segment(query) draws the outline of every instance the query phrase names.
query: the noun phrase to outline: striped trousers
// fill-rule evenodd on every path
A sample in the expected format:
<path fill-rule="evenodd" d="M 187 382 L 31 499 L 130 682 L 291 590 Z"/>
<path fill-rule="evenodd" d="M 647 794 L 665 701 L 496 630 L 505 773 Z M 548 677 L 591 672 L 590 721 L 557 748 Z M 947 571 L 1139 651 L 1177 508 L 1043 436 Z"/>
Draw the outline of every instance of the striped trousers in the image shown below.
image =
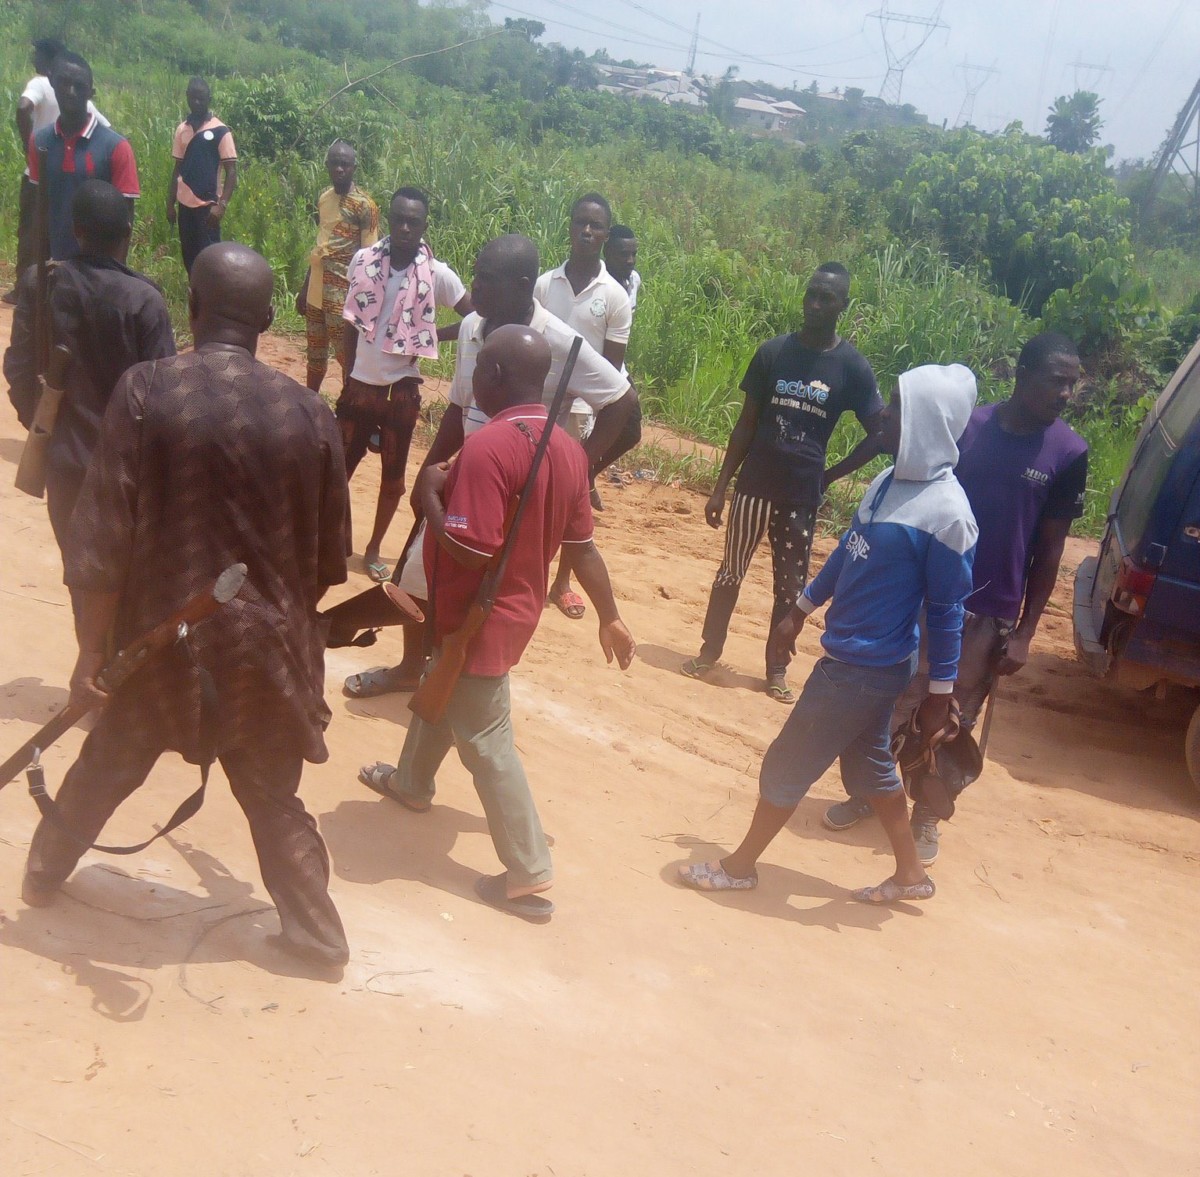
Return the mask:
<path fill-rule="evenodd" d="M 771 547 L 774 597 L 770 629 L 776 625 L 796 603 L 806 585 L 817 508 L 734 493 L 728 517 L 724 557 L 713 583 L 703 630 L 703 655 L 706 660 L 717 660 L 723 651 L 730 621 L 752 556 L 766 534 Z M 785 663 L 781 666 L 767 666 L 768 675 L 785 672 Z"/>

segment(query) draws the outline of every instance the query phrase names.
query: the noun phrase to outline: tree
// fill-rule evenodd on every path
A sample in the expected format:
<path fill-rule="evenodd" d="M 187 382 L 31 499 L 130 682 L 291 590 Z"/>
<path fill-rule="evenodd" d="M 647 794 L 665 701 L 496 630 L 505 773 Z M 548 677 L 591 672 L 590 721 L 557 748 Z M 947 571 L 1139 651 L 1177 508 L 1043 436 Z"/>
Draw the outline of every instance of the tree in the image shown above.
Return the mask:
<path fill-rule="evenodd" d="M 545 25 L 537 20 L 505 18 L 504 23 L 505 28 L 519 33 L 525 37 L 527 41 L 532 42 L 540 38 L 545 33 Z"/>
<path fill-rule="evenodd" d="M 738 70 L 737 65 L 731 65 L 725 71 L 717 85 L 710 90 L 708 97 L 709 112 L 724 126 L 728 127 L 732 121 L 736 99 L 734 84 Z"/>
<path fill-rule="evenodd" d="M 1080 155 L 1095 145 L 1103 124 L 1099 111 L 1100 100 L 1097 94 L 1089 91 L 1076 91 L 1073 95 L 1056 98 L 1048 114 L 1046 125 L 1046 134 L 1050 143 L 1060 150 Z"/>
<path fill-rule="evenodd" d="M 893 229 L 901 237 L 916 230 L 940 241 L 954 262 L 986 266 L 997 285 L 1015 302 L 1023 302 L 1032 314 L 1038 314 L 1053 291 L 1075 285 L 1104 259 L 1117 258 L 1124 262 L 1130 253 L 1130 203 L 1121 198 L 1098 153 L 1078 156 L 1059 151 L 1039 140 L 1014 130 L 993 138 L 962 130 L 939 139 L 935 148 L 914 158 L 894 190 Z"/>

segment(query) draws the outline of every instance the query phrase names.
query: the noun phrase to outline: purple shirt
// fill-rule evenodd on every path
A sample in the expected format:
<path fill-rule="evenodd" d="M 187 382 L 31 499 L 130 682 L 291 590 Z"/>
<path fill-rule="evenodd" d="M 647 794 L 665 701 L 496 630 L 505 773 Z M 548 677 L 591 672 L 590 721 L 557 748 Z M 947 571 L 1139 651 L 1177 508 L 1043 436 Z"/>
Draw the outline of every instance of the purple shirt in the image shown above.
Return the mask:
<path fill-rule="evenodd" d="M 973 572 L 973 591 L 965 606 L 973 613 L 1014 622 L 1019 618 L 1024 599 L 1031 544 L 1042 519 L 1073 519 L 1082 515 L 1087 475 L 1087 443 L 1060 419 L 1042 431 L 1019 436 L 1003 429 L 996 417 L 997 403 L 976 408 L 959 442 L 960 457 L 955 474 L 966 493 L 979 528 Z"/>

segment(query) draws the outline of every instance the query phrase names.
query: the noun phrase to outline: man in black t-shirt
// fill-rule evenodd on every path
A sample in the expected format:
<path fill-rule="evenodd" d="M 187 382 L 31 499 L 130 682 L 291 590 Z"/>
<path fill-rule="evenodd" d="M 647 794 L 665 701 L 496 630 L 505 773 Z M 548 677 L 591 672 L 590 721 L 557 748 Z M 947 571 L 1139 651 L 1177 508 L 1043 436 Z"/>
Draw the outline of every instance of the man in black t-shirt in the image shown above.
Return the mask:
<path fill-rule="evenodd" d="M 774 602 L 769 633 L 794 605 L 805 587 L 817 507 L 828 484 L 858 469 L 879 452 L 877 437 L 883 405 L 872 369 L 864 357 L 837 333 L 837 321 L 848 305 L 850 273 L 840 263 L 823 263 L 814 273 L 805 292 L 802 330 L 767 341 L 757 350 L 740 385 L 746 400 L 732 433 L 715 489 L 704 510 L 710 527 L 719 528 L 729 482 L 740 469 L 731 507 L 723 561 L 712 586 L 699 655 L 681 666 L 684 675 L 701 678 L 714 667 L 722 653 L 730 620 L 752 555 L 766 533 L 772 549 Z M 825 470 L 826 447 L 841 414 L 852 410 L 867 434 L 843 461 Z M 779 702 L 793 703 L 796 696 L 786 682 L 787 663 L 766 666 L 766 692 Z"/>

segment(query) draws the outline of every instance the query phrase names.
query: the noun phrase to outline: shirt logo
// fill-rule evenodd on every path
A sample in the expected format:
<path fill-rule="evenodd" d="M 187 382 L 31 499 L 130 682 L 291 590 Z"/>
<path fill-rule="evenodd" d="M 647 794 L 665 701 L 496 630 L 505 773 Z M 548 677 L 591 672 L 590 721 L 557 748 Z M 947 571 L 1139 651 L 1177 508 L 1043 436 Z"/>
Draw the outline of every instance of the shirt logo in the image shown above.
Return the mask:
<path fill-rule="evenodd" d="M 1022 476 L 1026 480 L 1041 486 L 1045 486 L 1049 484 L 1050 480 L 1050 475 L 1031 467 L 1027 467 Z"/>
<path fill-rule="evenodd" d="M 846 546 L 852 560 L 867 559 L 869 555 L 870 546 L 865 537 L 856 531 L 851 531 L 848 537 Z"/>
<path fill-rule="evenodd" d="M 208 141 L 213 140 L 214 136 L 213 132 L 210 130 L 203 132 L 203 138 Z"/>
<path fill-rule="evenodd" d="M 450 515 L 446 515 L 444 524 L 446 528 L 452 528 L 464 530 L 468 527 L 468 517 L 464 515 Z"/>
<path fill-rule="evenodd" d="M 599 318 L 605 316 L 607 309 L 607 305 L 605 299 L 601 296 L 597 296 L 591 301 L 589 309 L 591 314 L 595 317 Z"/>
<path fill-rule="evenodd" d="M 822 405 L 826 404 L 831 389 L 823 381 L 815 380 L 808 384 L 801 381 L 788 381 L 781 379 L 776 382 L 775 390 L 777 397 L 788 396 Z"/>

